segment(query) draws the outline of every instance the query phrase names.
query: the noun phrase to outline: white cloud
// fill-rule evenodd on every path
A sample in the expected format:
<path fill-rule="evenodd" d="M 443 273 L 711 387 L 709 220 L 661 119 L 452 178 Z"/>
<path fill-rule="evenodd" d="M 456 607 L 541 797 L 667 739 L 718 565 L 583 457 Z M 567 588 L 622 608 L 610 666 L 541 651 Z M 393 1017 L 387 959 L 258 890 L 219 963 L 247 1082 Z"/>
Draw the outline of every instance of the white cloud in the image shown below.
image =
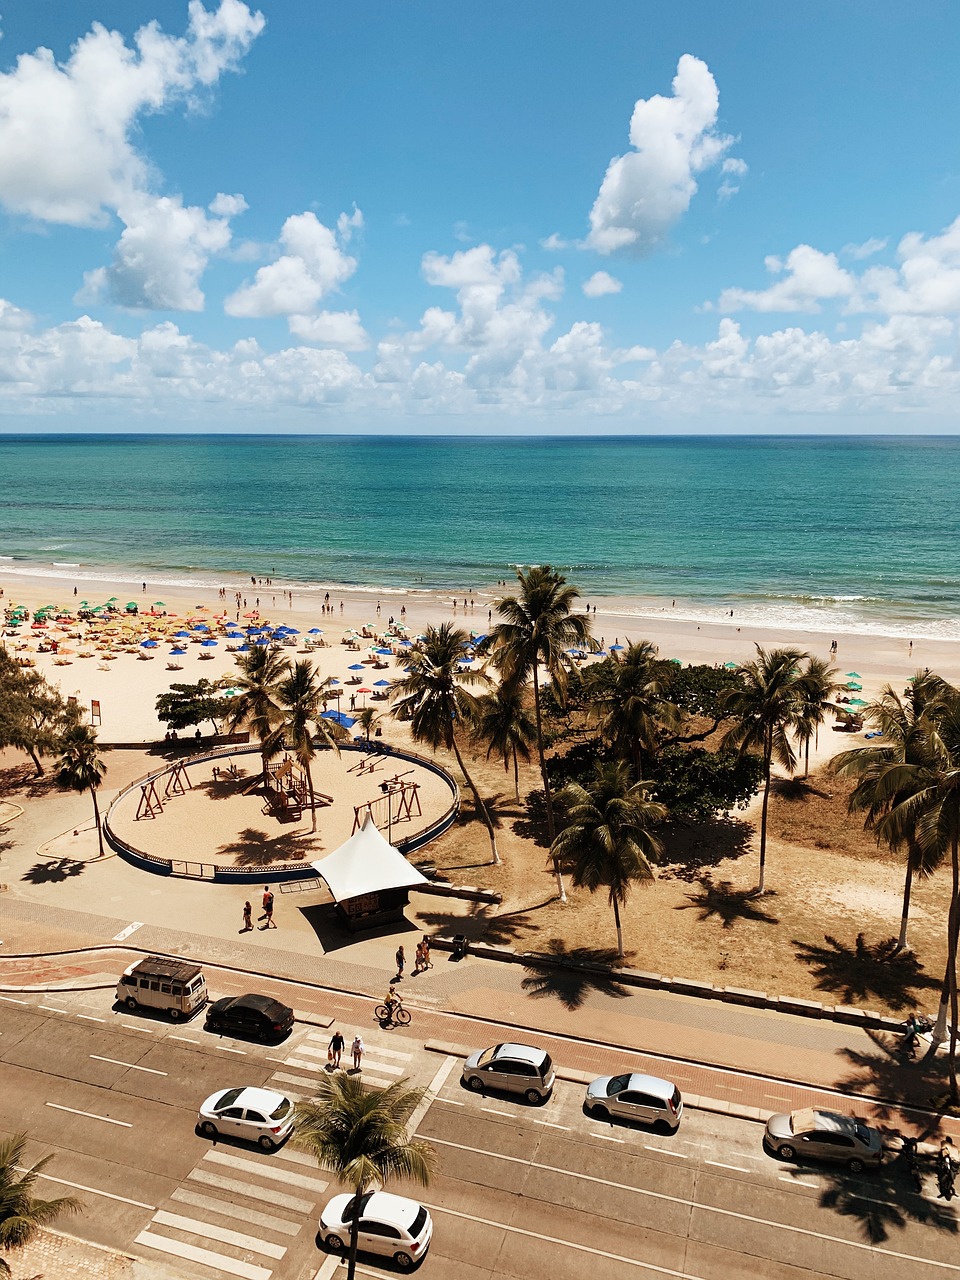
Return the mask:
<path fill-rule="evenodd" d="M 356 259 L 345 253 L 343 247 L 350 239 L 353 231 L 362 225 L 362 216 L 357 210 L 351 215 L 341 214 L 335 232 L 319 221 L 313 212 L 289 216 L 282 227 L 280 243 L 286 251 L 273 262 L 259 269 L 252 284 L 243 286 L 225 300 L 225 309 L 231 316 L 253 318 L 284 315 L 305 315 L 311 312 L 321 299 L 351 277 L 357 266 Z"/>
<path fill-rule="evenodd" d="M 587 297 L 594 298 L 610 294 L 615 294 L 621 292 L 623 287 L 622 282 L 605 271 L 597 271 L 582 284 L 582 291 Z"/>
<path fill-rule="evenodd" d="M 636 101 L 630 124 L 629 137 L 633 150 L 611 161 L 590 214 L 590 230 L 585 245 L 605 255 L 624 250 L 637 255 L 651 252 L 664 242 L 670 230 L 685 213 L 697 188 L 696 175 L 720 163 L 735 140 L 716 131 L 719 102 L 717 84 L 705 63 L 687 53 L 680 58 L 671 98 L 658 95 Z"/>
<path fill-rule="evenodd" d="M 738 158 L 728 157 L 722 162 L 721 171 L 723 179 L 718 189 L 718 198 L 722 201 L 730 198 L 740 190 L 740 179 L 745 176 L 748 171 L 748 166 L 744 160 Z"/>
<path fill-rule="evenodd" d="M 548 251 L 555 252 L 578 247 L 577 241 L 566 240 L 555 232 L 540 241 L 541 247 Z"/>
<path fill-rule="evenodd" d="M 859 244 L 851 243 L 845 244 L 842 250 L 843 254 L 856 260 L 862 260 L 875 255 L 885 249 L 888 243 L 888 239 L 872 237 Z"/>
<path fill-rule="evenodd" d="M 856 278 L 839 266 L 836 254 L 826 254 L 803 243 L 793 249 L 785 260 L 769 255 L 764 262 L 769 273 L 784 276 L 766 290 L 752 291 L 730 287 L 722 292 L 717 306 L 722 312 L 729 312 L 746 309 L 762 312 L 815 312 L 820 310 L 819 302 L 826 299 L 850 299 L 856 291 Z"/>
<path fill-rule="evenodd" d="M 304 341 L 315 345 L 353 351 L 361 351 L 369 348 L 369 340 L 356 311 L 344 312 L 323 311 L 315 315 L 294 315 L 289 318 L 289 328 L 294 335 Z"/>

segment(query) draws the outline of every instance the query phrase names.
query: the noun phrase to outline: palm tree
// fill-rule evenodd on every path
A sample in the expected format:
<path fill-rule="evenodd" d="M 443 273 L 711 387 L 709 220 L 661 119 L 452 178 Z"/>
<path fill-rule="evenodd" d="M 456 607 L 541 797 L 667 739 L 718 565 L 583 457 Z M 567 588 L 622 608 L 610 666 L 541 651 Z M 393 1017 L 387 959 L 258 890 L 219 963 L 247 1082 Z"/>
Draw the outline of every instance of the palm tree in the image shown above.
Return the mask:
<path fill-rule="evenodd" d="M 836 682 L 837 671 L 826 661 L 817 657 L 810 657 L 802 678 L 800 690 L 800 702 L 796 723 L 797 738 L 804 748 L 804 778 L 809 777 L 809 757 L 810 743 L 823 723 L 832 698 L 840 686 Z"/>
<path fill-rule="evenodd" d="M 367 706 L 354 713 L 356 721 L 360 726 L 366 739 L 369 740 L 372 728 L 379 718 L 375 708 Z"/>
<path fill-rule="evenodd" d="M 468 686 L 489 686 L 491 678 L 483 671 L 462 667 L 469 637 L 465 631 L 443 622 L 439 627 L 428 627 L 420 648 L 409 655 L 406 676 L 393 684 L 392 693 L 396 700 L 392 712 L 397 719 L 409 721 L 414 739 L 435 749 L 442 747 L 453 751 L 459 767 L 473 795 L 476 806 L 488 830 L 494 864 L 500 863 L 493 822 L 476 786 L 463 761 L 457 736 L 458 727 L 471 725 L 476 719 L 477 700 L 468 690 Z"/>
<path fill-rule="evenodd" d="M 736 721 L 723 738 L 721 748 L 733 747 L 742 752 L 758 751 L 763 762 L 764 784 L 761 813 L 759 881 L 757 892 L 764 893 L 767 821 L 772 762 L 774 758 L 791 774 L 795 770 L 797 761 L 788 733 L 796 725 L 801 706 L 802 676 L 800 663 L 810 655 L 794 649 L 765 650 L 757 644 L 757 658 L 743 665 L 738 671 L 739 683 L 724 694 L 724 704 Z"/>
<path fill-rule="evenodd" d="M 519 590 L 517 595 L 503 598 L 496 605 L 500 620 L 493 627 L 486 644 L 494 653 L 505 679 L 519 683 L 532 679 L 539 760 L 545 796 L 548 837 L 552 845 L 555 835 L 555 824 L 552 797 L 544 750 L 541 704 L 540 675 L 541 669 L 548 675 L 560 700 L 564 697 L 567 681 L 566 650 L 590 643 L 590 623 L 587 616 L 571 612 L 580 592 L 548 565 L 518 571 Z M 555 864 L 560 901 L 567 901 L 559 864 Z"/>
<path fill-rule="evenodd" d="M 567 860 L 572 866 L 573 884 L 593 892 L 600 887 L 606 887 L 615 918 L 619 960 L 624 958 L 620 909 L 626 902 L 632 883 L 654 879 L 653 863 L 663 851 L 660 841 L 651 828 L 667 816 L 667 807 L 651 799 L 645 782 L 632 782 L 628 764 L 623 761 L 597 763 L 591 781 L 585 786 L 575 782 L 567 783 L 560 795 L 569 823 L 554 839 L 552 853 L 557 861 Z"/>
<path fill-rule="evenodd" d="M 96 730 L 92 727 L 77 721 L 64 731 L 60 739 L 57 765 L 58 779 L 61 786 L 80 792 L 89 790 L 92 798 L 100 857 L 104 856 L 103 837 L 97 795 L 97 791 L 106 773 L 106 766 L 99 752 Z"/>
<path fill-rule="evenodd" d="M 423 1090 L 409 1088 L 405 1079 L 381 1088 L 366 1089 L 360 1076 L 337 1073 L 319 1079 L 312 1099 L 295 1104 L 296 1126 L 294 1142 L 315 1157 L 319 1166 L 348 1185 L 355 1194 L 351 1204 L 351 1224 L 347 1280 L 354 1280 L 356 1263 L 361 1198 L 370 1185 L 382 1185 L 389 1177 L 408 1178 L 427 1186 L 435 1161 L 434 1149 L 426 1143 L 409 1137 L 406 1126 L 410 1115 L 423 1096 Z"/>
<path fill-rule="evenodd" d="M 259 739 L 263 774 L 266 780 L 268 759 L 276 752 L 280 739 L 278 732 L 283 718 L 283 713 L 279 701 L 279 685 L 290 672 L 290 662 L 275 645 L 256 646 L 249 654 L 238 656 L 238 674 L 234 682 L 240 691 L 231 701 L 227 713 L 227 722 L 231 732 L 242 726 L 248 726 Z"/>
<path fill-rule="evenodd" d="M 923 757 L 929 727 L 929 717 L 951 689 L 939 678 L 928 671 L 916 673 L 904 697 L 886 685 L 876 700 L 866 708 L 866 718 L 880 730 L 883 741 L 840 753 L 830 763 L 837 775 L 858 779 L 849 801 L 849 811 L 865 813 L 865 828 L 874 832 L 893 851 L 906 848 L 906 865 L 900 928 L 897 951 L 906 948 L 911 895 L 914 878 L 926 878 L 939 866 L 940 855 L 922 847 L 917 835 L 917 810 L 903 803 L 927 788 L 930 782 Z"/>
<path fill-rule="evenodd" d="M 503 681 L 497 688 L 479 699 L 474 729 L 476 738 L 487 745 L 487 759 L 495 753 L 502 758 L 505 770 L 509 770 L 512 761 L 516 801 L 520 801 L 518 761 L 522 758 L 525 762 L 530 760 L 530 744 L 536 740 L 536 726 L 525 706 L 522 688 L 512 681 Z"/>
<path fill-rule="evenodd" d="M 0 1248 L 5 1252 L 24 1247 L 47 1225 L 63 1214 L 80 1212 L 82 1206 L 75 1197 L 62 1197 L 51 1200 L 35 1199 L 31 1193 L 37 1180 L 53 1156 L 48 1155 L 29 1168 L 24 1167 L 28 1137 L 26 1133 L 20 1132 L 0 1141 Z M 12 1271 L 7 1261 L 0 1257 L 0 1276 L 12 1276 Z"/>
<path fill-rule="evenodd" d="M 289 674 L 276 685 L 278 702 L 284 713 L 282 728 L 283 739 L 295 754 L 306 775 L 312 819 L 311 831 L 316 832 L 316 808 L 311 763 L 315 755 L 314 738 L 318 734 L 327 745 L 340 752 L 336 742 L 348 733 L 336 722 L 322 718 L 319 709 L 330 681 L 319 681 L 310 659 L 296 660 Z"/>
<path fill-rule="evenodd" d="M 610 660 L 597 664 L 588 670 L 587 681 L 599 719 L 601 736 L 631 758 L 635 778 L 643 777 L 643 756 L 656 752 L 658 725 L 676 728 L 680 718 L 679 710 L 666 696 L 666 687 L 658 660 L 658 648 L 648 640 L 631 643 L 619 660 Z"/>

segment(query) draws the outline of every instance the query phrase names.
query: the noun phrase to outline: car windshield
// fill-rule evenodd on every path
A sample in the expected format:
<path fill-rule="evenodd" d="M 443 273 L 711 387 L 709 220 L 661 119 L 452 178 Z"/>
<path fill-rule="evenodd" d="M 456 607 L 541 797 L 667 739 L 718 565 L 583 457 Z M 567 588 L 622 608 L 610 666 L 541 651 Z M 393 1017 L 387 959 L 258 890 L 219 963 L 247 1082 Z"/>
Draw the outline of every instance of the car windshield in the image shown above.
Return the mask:
<path fill-rule="evenodd" d="M 622 1074 L 611 1079 L 607 1087 L 607 1095 L 612 1096 L 622 1091 L 627 1088 L 630 1078 L 630 1074 Z"/>
<path fill-rule="evenodd" d="M 870 1132 L 868 1128 L 857 1120 L 855 1126 L 857 1138 L 865 1145 L 870 1146 Z"/>
<path fill-rule="evenodd" d="M 234 1105 L 243 1090 L 239 1088 L 226 1091 L 219 1098 L 217 1102 L 217 1108 L 222 1109 L 230 1107 Z"/>
<path fill-rule="evenodd" d="M 502 1047 L 500 1044 L 483 1051 L 478 1060 L 478 1065 L 482 1066 L 486 1065 L 494 1059 Z"/>
<path fill-rule="evenodd" d="M 409 1229 L 411 1235 L 415 1240 L 418 1239 L 425 1225 L 427 1218 L 427 1210 L 421 1205 L 416 1216 Z"/>
<path fill-rule="evenodd" d="M 359 1205 L 356 1197 L 351 1197 L 344 1207 L 342 1221 L 346 1222 L 351 1220 L 355 1216 L 359 1218 L 363 1216 L 367 1205 L 374 1193 L 372 1191 L 366 1193 L 359 1198 Z"/>
<path fill-rule="evenodd" d="M 288 1099 L 284 1098 L 277 1107 L 271 1114 L 271 1119 L 276 1120 L 281 1120 L 291 1111 L 291 1103 Z"/>

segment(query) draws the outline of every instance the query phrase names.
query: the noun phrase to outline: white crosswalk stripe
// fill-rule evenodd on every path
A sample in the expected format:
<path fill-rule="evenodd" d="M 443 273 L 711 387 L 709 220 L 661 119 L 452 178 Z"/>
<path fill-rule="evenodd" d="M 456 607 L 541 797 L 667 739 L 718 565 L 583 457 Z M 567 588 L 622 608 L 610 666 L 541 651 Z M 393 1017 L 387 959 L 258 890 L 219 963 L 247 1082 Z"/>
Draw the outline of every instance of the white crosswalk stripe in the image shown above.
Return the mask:
<path fill-rule="evenodd" d="M 325 1032 L 307 1031 L 292 1044 L 288 1055 L 282 1062 L 282 1066 L 299 1073 L 312 1072 L 312 1076 L 301 1074 L 291 1074 L 291 1070 L 278 1070 L 273 1073 L 272 1082 L 278 1086 L 293 1086 L 310 1094 L 315 1088 L 317 1080 L 328 1074 L 327 1056 L 330 1036 Z M 362 1064 L 362 1078 L 365 1083 L 377 1087 L 385 1087 L 393 1083 L 407 1072 L 414 1053 L 370 1042 L 364 1038 L 365 1048 Z M 348 1070 L 352 1059 L 350 1048 L 353 1032 L 348 1028 L 343 1028 L 347 1047 L 342 1056 Z"/>
<path fill-rule="evenodd" d="M 271 1280 L 273 1270 L 251 1259 L 260 1258 L 276 1263 L 284 1258 L 292 1241 L 308 1223 L 315 1222 L 320 1201 L 325 1198 L 328 1183 L 320 1177 L 315 1161 L 307 1154 L 287 1146 L 268 1156 L 242 1154 L 242 1149 L 225 1145 L 206 1149 L 196 1167 L 188 1172 L 185 1185 L 174 1189 L 166 1205 L 157 1209 L 147 1226 L 136 1238 L 136 1243 L 154 1252 L 200 1265 L 219 1276 L 237 1277 L 241 1280 Z M 263 1205 L 262 1209 L 247 1206 L 251 1203 Z"/>

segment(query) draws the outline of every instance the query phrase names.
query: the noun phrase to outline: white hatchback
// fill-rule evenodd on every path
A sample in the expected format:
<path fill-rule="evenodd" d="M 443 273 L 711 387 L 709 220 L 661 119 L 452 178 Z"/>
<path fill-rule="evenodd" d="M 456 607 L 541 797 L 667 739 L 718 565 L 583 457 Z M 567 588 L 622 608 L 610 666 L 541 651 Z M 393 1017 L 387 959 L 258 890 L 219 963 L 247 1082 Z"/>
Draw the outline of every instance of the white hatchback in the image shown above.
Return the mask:
<path fill-rule="evenodd" d="M 241 1138 L 255 1143 L 264 1151 L 274 1151 L 293 1131 L 293 1103 L 279 1092 L 256 1087 L 243 1087 L 222 1090 L 206 1099 L 199 1109 L 199 1128 L 204 1135 L 213 1138 L 219 1135 Z"/>
<path fill-rule="evenodd" d="M 427 1209 L 416 1201 L 384 1192 L 367 1192 L 359 1200 L 358 1251 L 391 1257 L 398 1268 L 408 1270 L 423 1259 L 429 1247 L 433 1231 L 432 1219 Z M 351 1222 L 354 1215 L 354 1195 L 340 1194 L 331 1199 L 323 1210 L 319 1223 L 318 1240 L 335 1252 L 344 1252 L 349 1246 Z"/>

